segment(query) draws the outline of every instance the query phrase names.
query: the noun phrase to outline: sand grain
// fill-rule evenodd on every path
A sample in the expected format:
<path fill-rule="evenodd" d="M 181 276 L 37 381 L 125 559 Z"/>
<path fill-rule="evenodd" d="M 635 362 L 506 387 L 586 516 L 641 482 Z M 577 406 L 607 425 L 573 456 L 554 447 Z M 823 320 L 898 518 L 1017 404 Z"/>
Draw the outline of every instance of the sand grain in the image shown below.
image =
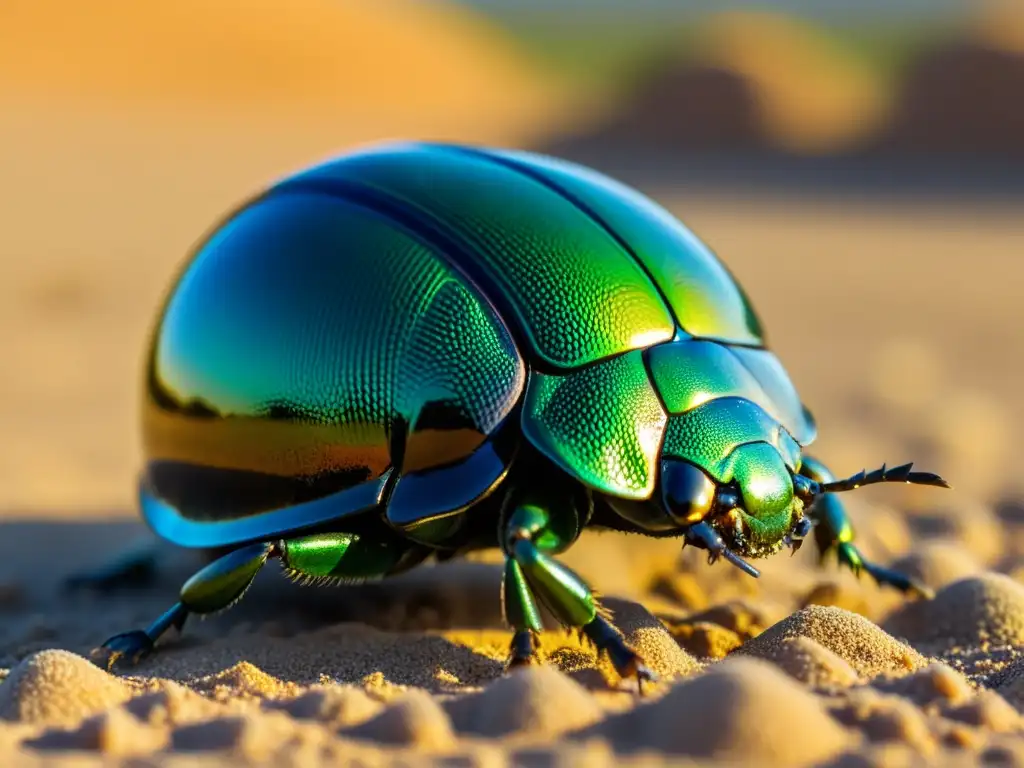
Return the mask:
<path fill-rule="evenodd" d="M 919 647 L 934 651 L 946 651 L 958 646 L 975 647 L 985 644 L 998 645 L 1024 646 L 1024 586 L 1005 575 L 994 573 L 986 573 L 979 576 L 959 580 L 949 584 L 938 592 L 934 600 L 910 603 L 889 618 L 883 625 L 888 631 L 906 638 Z"/>

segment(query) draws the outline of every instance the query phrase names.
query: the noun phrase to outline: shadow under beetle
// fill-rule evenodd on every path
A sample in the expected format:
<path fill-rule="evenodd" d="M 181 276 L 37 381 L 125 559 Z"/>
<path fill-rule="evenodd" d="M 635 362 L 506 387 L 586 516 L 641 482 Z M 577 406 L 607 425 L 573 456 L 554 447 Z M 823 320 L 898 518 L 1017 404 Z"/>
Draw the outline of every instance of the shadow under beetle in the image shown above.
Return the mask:
<path fill-rule="evenodd" d="M 145 629 L 111 637 L 96 654 L 109 666 L 122 657 L 137 660 L 171 627 L 181 628 L 189 614 L 219 612 L 239 599 L 268 559 L 278 559 L 289 574 L 302 580 L 354 582 L 398 574 L 432 557 L 443 560 L 474 549 L 499 546 L 506 556 L 501 601 L 513 636 L 509 664 L 529 663 L 535 654 L 541 602 L 563 625 L 580 629 L 625 677 L 653 678 L 578 576 L 555 559 L 588 527 L 677 537 L 758 576 L 748 561 L 800 543 L 813 530 L 822 554 L 835 550 L 841 563 L 904 591 L 923 590 L 903 575 L 868 562 L 854 546 L 851 525 L 834 493 L 888 480 L 946 486 L 940 477 L 901 466 L 838 480 L 802 450 L 815 439 L 816 425 L 777 358 L 766 349 L 761 324 L 741 288 L 711 251 L 672 215 L 636 191 L 583 167 L 536 154 L 452 145 L 377 144 L 286 177 L 234 211 L 193 252 L 162 307 L 148 353 L 143 428 L 146 462 L 138 490 L 143 517 L 159 536 L 179 546 L 229 551 L 187 580 L 175 605 Z M 117 569 L 93 576 L 93 583 L 116 583 Z"/>

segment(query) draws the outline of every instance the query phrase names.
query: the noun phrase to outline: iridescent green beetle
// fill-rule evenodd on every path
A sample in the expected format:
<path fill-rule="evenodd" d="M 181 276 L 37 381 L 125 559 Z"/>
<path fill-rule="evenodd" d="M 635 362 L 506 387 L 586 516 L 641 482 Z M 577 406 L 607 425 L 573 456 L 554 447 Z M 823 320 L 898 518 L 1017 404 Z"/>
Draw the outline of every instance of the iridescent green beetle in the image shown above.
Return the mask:
<path fill-rule="evenodd" d="M 291 575 L 312 580 L 360 581 L 398 573 L 430 558 L 444 559 L 480 547 L 500 547 L 505 553 L 503 609 L 513 633 L 510 664 L 530 662 L 541 623 L 538 600 L 564 625 L 581 629 L 624 675 L 646 680 L 652 675 L 605 616 L 582 579 L 554 560 L 589 526 L 682 538 L 757 575 L 746 561 L 798 543 L 814 526 L 822 552 L 835 549 L 842 562 L 906 591 L 915 587 L 907 578 L 863 560 L 835 492 L 882 480 L 945 485 L 939 477 L 900 467 L 838 481 L 801 451 L 815 439 L 816 427 L 779 362 L 765 347 L 761 326 L 747 298 L 722 264 L 683 224 L 641 194 L 589 169 L 535 154 L 436 144 L 386 144 L 345 155 L 288 177 L 238 209 L 197 247 L 161 311 L 148 358 L 144 429 L 146 464 L 139 487 L 142 515 L 159 536 L 183 547 L 230 550 L 186 582 L 177 603 L 145 630 L 114 636 L 99 650 L 107 663 L 143 655 L 172 626 L 180 628 L 189 614 L 215 612 L 238 600 L 267 560 L 276 557 Z"/>

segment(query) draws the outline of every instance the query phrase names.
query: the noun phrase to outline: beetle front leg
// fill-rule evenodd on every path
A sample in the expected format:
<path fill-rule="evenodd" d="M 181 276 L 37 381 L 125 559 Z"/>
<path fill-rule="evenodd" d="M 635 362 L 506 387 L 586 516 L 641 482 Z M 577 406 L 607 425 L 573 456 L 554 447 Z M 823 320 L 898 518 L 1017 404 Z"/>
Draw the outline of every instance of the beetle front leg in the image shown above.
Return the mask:
<path fill-rule="evenodd" d="M 572 542 L 559 535 L 557 522 L 543 507 L 525 503 L 515 508 L 506 521 L 504 532 L 504 546 L 508 558 L 503 586 L 506 614 L 516 631 L 513 641 L 510 665 L 522 664 L 533 658 L 533 632 L 540 630 L 540 618 L 532 596 L 539 598 L 561 624 L 568 627 L 577 627 L 593 642 L 599 652 L 607 653 L 617 672 L 624 678 L 635 678 L 641 688 L 644 681 L 653 681 L 655 677 L 638 654 L 625 643 L 621 633 L 605 618 L 591 590 L 579 576 L 546 553 L 564 550 Z"/>
<path fill-rule="evenodd" d="M 227 609 L 241 598 L 269 557 L 278 553 L 275 546 L 267 542 L 249 545 L 233 551 L 214 561 L 193 575 L 181 588 L 179 601 L 143 630 L 135 630 L 113 636 L 91 654 L 97 662 L 109 669 L 124 658 L 133 664 L 152 651 L 157 641 L 172 627 L 181 630 L 189 614 L 207 614 Z"/>
<path fill-rule="evenodd" d="M 814 524 L 815 539 L 822 561 L 834 550 L 840 563 L 851 569 L 857 576 L 863 569 L 879 584 L 891 586 L 903 592 L 921 597 L 930 597 L 934 593 L 928 587 L 902 573 L 876 564 L 865 558 L 854 543 L 855 535 L 852 524 L 842 502 L 833 494 L 824 494 L 806 512 Z M 813 458 L 805 457 L 799 473 L 819 483 L 833 482 L 836 478 L 825 465 Z"/>

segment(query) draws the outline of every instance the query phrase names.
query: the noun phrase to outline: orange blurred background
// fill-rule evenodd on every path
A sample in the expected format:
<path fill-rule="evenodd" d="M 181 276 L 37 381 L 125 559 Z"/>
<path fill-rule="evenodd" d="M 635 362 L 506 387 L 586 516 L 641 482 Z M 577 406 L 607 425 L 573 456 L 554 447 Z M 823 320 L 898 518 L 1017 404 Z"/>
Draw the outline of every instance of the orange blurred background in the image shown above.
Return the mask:
<path fill-rule="evenodd" d="M 763 2 L 759 11 L 698 12 L 696 3 L 446 2 L 439 0 L 6 0 L 0 7 L 0 343 L 5 357 L 0 393 L 0 511 L 88 509 L 129 514 L 137 452 L 135 403 L 142 346 L 157 302 L 185 251 L 223 211 L 279 175 L 364 142 L 395 138 L 425 138 L 534 148 L 586 162 L 630 182 L 667 205 L 714 247 L 753 296 L 775 346 L 822 425 L 821 451 L 841 472 L 918 457 L 940 471 L 954 467 L 956 487 L 992 497 L 1018 491 L 1024 459 L 1014 453 L 1015 429 L 1024 428 L 1024 320 L 1020 296 L 1024 270 L 1024 13 L 1010 6 L 949 4 L 914 16 L 864 10 L 826 19 L 799 18 Z"/>

